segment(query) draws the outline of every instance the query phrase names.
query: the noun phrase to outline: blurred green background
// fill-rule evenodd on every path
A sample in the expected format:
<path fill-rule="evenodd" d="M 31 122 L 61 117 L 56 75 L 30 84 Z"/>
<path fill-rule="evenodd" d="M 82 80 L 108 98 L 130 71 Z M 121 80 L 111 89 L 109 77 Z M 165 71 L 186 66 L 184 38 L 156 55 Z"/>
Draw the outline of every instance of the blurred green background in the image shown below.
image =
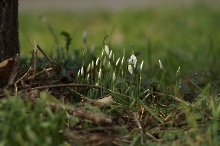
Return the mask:
<path fill-rule="evenodd" d="M 66 31 L 71 35 L 72 41 L 70 47 L 70 55 L 73 49 L 79 49 L 83 51 L 84 47 L 82 39 L 83 31 L 87 33 L 87 49 L 95 46 L 95 53 L 99 55 L 101 53 L 101 49 L 103 38 L 110 33 L 107 43 L 115 53 L 122 54 L 124 47 L 128 56 L 132 53 L 131 43 L 135 48 L 139 61 L 145 60 L 145 64 L 149 69 L 153 66 L 158 64 L 159 58 L 166 69 L 176 71 L 179 66 L 184 70 L 190 73 L 205 70 L 210 70 L 210 67 L 218 68 L 220 62 L 219 58 L 220 50 L 220 10 L 218 4 L 212 1 L 208 2 L 194 1 L 190 3 L 187 1 L 179 1 L 180 3 L 173 1 L 168 1 L 172 4 L 162 0 L 153 3 L 145 3 L 139 0 L 140 5 L 134 3 L 134 6 L 128 1 L 129 6 L 120 7 L 116 2 L 113 6 L 107 4 L 103 6 L 95 1 L 85 1 L 91 3 L 91 7 L 88 5 L 77 5 L 72 9 L 68 7 L 55 7 L 52 2 L 49 9 L 44 2 L 36 8 L 29 6 L 28 10 L 24 5 L 26 0 L 21 1 L 19 15 L 19 23 L 20 45 L 22 54 L 29 57 L 33 48 L 29 36 L 34 40 L 49 54 L 56 52 L 57 46 L 47 26 L 40 18 L 41 15 L 48 20 L 61 46 L 65 47 L 65 39 L 61 34 L 62 31 Z M 126 1 L 120 5 L 126 4 Z M 78 1 L 72 1 L 76 3 Z"/>

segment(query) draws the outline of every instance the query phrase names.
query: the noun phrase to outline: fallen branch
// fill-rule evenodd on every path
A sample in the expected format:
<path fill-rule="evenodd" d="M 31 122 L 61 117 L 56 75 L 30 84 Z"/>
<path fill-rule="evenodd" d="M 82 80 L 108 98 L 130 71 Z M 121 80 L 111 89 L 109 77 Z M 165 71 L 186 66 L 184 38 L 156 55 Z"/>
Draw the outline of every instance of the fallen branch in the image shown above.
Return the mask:
<path fill-rule="evenodd" d="M 35 90 L 36 89 L 40 90 L 41 89 L 51 88 L 62 87 L 85 87 L 92 88 L 101 89 L 99 90 L 103 89 L 103 87 L 94 85 L 82 84 L 77 84 L 71 83 L 73 84 L 62 84 L 50 85 L 37 87 L 31 88 L 31 90 Z"/>
<path fill-rule="evenodd" d="M 67 106 L 65 105 L 52 102 L 50 102 L 49 105 L 52 110 L 59 109 L 65 110 L 70 114 L 80 118 L 90 120 L 94 123 L 99 125 L 110 124 L 112 123 L 112 119 L 108 117 L 108 116 L 103 113 L 97 112 L 95 112 L 91 110 L 86 109 L 84 106 L 75 107 L 71 106 Z"/>

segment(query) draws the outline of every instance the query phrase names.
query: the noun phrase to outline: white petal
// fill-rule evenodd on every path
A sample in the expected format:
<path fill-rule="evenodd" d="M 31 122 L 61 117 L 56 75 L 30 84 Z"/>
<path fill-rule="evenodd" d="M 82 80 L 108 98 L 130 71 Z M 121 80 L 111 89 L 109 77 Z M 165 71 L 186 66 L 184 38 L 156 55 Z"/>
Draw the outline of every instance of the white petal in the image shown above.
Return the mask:
<path fill-rule="evenodd" d="M 128 71 L 132 74 L 133 74 L 133 68 L 130 64 L 128 67 Z"/>
<path fill-rule="evenodd" d="M 108 56 L 109 54 L 109 48 L 106 44 L 105 46 L 105 51 Z"/>
<path fill-rule="evenodd" d="M 140 67 L 140 71 L 142 71 L 143 67 L 144 61 L 142 61 Z"/>
<path fill-rule="evenodd" d="M 109 56 L 109 61 L 111 59 L 113 54 L 112 55 L 112 51 L 111 49 Z"/>
<path fill-rule="evenodd" d="M 159 65 L 160 69 L 164 70 L 163 69 L 163 66 L 160 60 L 159 61 Z"/>
<path fill-rule="evenodd" d="M 100 65 L 99 64 L 99 58 L 97 58 L 96 62 L 96 66 Z"/>
<path fill-rule="evenodd" d="M 116 62 L 116 66 L 119 64 L 120 58 L 118 58 Z"/>
<path fill-rule="evenodd" d="M 86 72 L 89 72 L 91 68 L 90 62 L 87 68 Z"/>
<path fill-rule="evenodd" d="M 113 72 L 112 79 L 113 82 L 115 82 L 116 77 L 115 72 Z"/>
<path fill-rule="evenodd" d="M 135 65 L 137 61 L 137 59 L 135 55 L 131 55 L 130 60 L 129 58 L 128 62 Z"/>
<path fill-rule="evenodd" d="M 81 76 L 84 76 L 84 67 L 82 67 L 81 70 Z"/>
<path fill-rule="evenodd" d="M 102 71 L 100 67 L 100 69 L 98 73 L 98 79 L 101 80 Z"/>

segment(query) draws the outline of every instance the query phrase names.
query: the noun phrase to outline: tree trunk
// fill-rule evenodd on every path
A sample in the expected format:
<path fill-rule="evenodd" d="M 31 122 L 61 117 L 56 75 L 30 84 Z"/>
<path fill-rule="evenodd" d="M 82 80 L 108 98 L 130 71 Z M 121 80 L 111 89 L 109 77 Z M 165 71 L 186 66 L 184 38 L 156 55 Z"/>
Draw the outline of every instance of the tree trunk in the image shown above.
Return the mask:
<path fill-rule="evenodd" d="M 0 0 L 0 62 L 2 62 L 4 60 L 15 56 L 15 54 L 19 53 L 19 49 L 18 30 L 18 0 Z M 0 88 L 7 84 L 7 82 L 8 78 L 4 77 L 0 77 Z"/>

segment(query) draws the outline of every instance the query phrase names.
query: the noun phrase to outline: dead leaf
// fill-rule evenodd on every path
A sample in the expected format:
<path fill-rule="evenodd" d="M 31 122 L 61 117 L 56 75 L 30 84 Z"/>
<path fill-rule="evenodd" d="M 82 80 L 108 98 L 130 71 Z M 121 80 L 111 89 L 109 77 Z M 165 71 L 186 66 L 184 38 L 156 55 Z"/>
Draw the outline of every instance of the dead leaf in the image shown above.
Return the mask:
<path fill-rule="evenodd" d="M 73 111 L 72 109 L 72 114 L 75 116 L 79 117 L 83 119 L 87 119 L 92 121 L 94 123 L 99 125 L 110 124 L 112 123 L 112 119 L 108 117 L 108 116 L 103 113 L 95 113 L 94 111 L 88 110 L 84 107 L 82 106 L 78 107 L 76 107 Z"/>
<path fill-rule="evenodd" d="M 9 79 L 8 80 L 8 84 L 11 84 L 14 80 L 20 70 L 20 58 L 19 54 L 16 54 L 14 58 L 13 57 L 14 63 L 12 69 L 10 73 Z"/>
<path fill-rule="evenodd" d="M 0 63 L 0 76 L 5 77 L 9 77 L 11 73 L 14 63 L 14 58 L 12 57 L 10 58 L 5 60 Z"/>
<path fill-rule="evenodd" d="M 106 95 L 96 100 L 98 102 L 103 104 L 110 105 L 115 103 L 114 98 L 113 100 L 112 95 L 108 94 L 109 95 Z"/>

